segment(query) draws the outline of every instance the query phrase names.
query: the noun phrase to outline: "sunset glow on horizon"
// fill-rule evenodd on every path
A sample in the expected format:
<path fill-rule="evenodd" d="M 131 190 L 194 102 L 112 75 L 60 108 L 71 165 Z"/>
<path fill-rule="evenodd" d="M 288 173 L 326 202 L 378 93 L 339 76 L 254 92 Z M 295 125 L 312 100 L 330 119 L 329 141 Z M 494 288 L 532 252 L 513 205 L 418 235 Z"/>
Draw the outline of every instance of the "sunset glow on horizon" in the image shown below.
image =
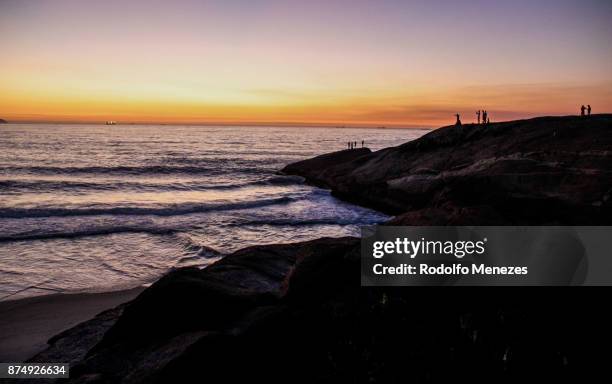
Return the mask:
<path fill-rule="evenodd" d="M 612 2 L 603 0 L 429 1 L 165 1 L 84 1 L 52 0 L 33 1 L 3 0 L 0 4 L 0 45 L 2 52 L 0 79 L 0 118 L 15 121 L 101 122 L 108 120 L 138 123 L 219 123 L 320 124 L 425 127 L 453 123 L 453 113 L 461 113 L 466 122 L 474 121 L 476 109 L 487 109 L 494 120 L 577 113 L 580 104 L 592 104 L 595 113 L 612 112 Z"/>

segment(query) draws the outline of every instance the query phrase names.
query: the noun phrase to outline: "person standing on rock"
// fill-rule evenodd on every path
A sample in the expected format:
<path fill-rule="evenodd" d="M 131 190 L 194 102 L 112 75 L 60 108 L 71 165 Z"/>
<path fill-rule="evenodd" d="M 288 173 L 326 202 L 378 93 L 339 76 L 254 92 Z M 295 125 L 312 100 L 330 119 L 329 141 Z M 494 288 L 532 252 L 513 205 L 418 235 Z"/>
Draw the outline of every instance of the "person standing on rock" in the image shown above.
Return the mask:
<path fill-rule="evenodd" d="M 587 108 L 587 113 L 589 117 L 591 114 L 591 110 L 592 110 L 590 105 L 588 105 Z"/>
<path fill-rule="evenodd" d="M 365 141 L 363 139 L 362 142 L 362 148 L 364 148 Z"/>
<path fill-rule="evenodd" d="M 460 120 L 460 115 L 458 113 L 454 116 L 456 116 L 456 126 L 461 126 L 462 124 Z"/>
<path fill-rule="evenodd" d="M 482 123 L 485 124 L 487 123 L 488 113 L 485 109 L 483 112 L 482 110 Z"/>
<path fill-rule="evenodd" d="M 581 107 L 581 116 L 583 117 L 585 116 L 585 112 L 586 108 L 583 104 Z"/>
<path fill-rule="evenodd" d="M 479 110 L 476 112 L 477 116 L 477 123 L 480 124 L 481 120 L 481 110 Z"/>

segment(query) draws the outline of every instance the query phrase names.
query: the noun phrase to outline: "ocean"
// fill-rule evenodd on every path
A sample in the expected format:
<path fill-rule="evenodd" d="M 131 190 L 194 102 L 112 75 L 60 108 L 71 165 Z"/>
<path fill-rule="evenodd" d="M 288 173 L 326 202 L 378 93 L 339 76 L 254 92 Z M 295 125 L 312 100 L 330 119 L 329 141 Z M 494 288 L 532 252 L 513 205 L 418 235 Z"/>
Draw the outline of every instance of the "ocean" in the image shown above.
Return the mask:
<path fill-rule="evenodd" d="M 302 241 L 327 236 L 359 235 L 359 226 L 382 222 L 389 218 L 381 213 L 336 200 L 328 191 L 306 185 L 299 177 L 282 176 L 275 174 L 286 164 L 336 150 L 346 149 L 348 141 L 364 141 L 373 150 L 395 146 L 423 135 L 428 130 L 220 126 L 4 124 L 0 126 L 0 301 L 61 292 L 97 292 L 130 288 L 151 283 L 172 268 L 191 265 L 205 266 L 227 253 L 250 245 Z"/>

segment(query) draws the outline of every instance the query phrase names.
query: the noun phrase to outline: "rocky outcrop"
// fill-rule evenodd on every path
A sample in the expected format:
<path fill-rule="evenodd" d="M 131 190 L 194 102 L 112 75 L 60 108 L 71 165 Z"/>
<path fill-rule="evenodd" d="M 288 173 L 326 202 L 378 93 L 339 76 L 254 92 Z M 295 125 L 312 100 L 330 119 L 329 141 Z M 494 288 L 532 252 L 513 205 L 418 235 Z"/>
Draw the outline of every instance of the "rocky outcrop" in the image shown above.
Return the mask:
<path fill-rule="evenodd" d="M 391 224 L 421 225 L 478 224 L 610 224 L 612 215 L 612 115 L 596 115 L 588 118 L 572 117 L 548 117 L 494 124 L 453 126 L 438 129 L 412 142 L 371 153 L 355 153 L 355 157 L 343 161 L 340 152 L 289 165 L 281 171 L 286 174 L 304 176 L 310 183 L 331 189 L 334 195 L 352 202 L 378 209 L 397 216 Z"/>
<path fill-rule="evenodd" d="M 303 177 L 310 183 L 320 187 L 329 188 L 333 183 L 333 179 L 329 179 L 325 177 L 320 177 L 323 171 L 330 168 L 330 165 L 337 167 L 336 172 L 341 174 L 342 170 L 342 165 L 347 164 L 352 164 L 356 160 L 371 153 L 371 150 L 367 148 L 360 148 L 358 149 L 349 149 L 331 153 L 325 154 L 306 160 L 290 164 L 284 167 L 281 173 L 287 175 L 298 175 Z M 344 172 L 350 172 L 351 168 L 346 168 Z"/>
<path fill-rule="evenodd" d="M 51 357 L 56 361 L 70 361 L 75 363 L 71 368 L 71 382 L 129 383 L 158 382 L 186 382 L 187 374 L 196 374 L 204 368 L 209 379 L 217 382 L 250 377 L 255 369 L 268 369 L 262 360 L 270 358 L 266 343 L 290 342 L 290 335 L 281 332 L 265 340 L 259 328 L 264 327 L 266 333 L 275 332 L 276 327 L 287 327 L 277 321 L 291 320 L 294 315 L 301 321 L 306 320 L 299 313 L 311 305 L 318 306 L 349 287 L 349 280 L 355 288 L 359 283 L 359 240 L 354 238 L 328 239 L 324 238 L 306 243 L 251 247 L 236 252 L 202 270 L 194 267 L 178 269 L 166 275 L 127 305 L 102 313 L 95 318 L 53 338 L 49 349 L 30 360 L 45 361 Z M 248 361 L 258 360 L 263 364 L 258 368 Z M 201 358 L 209 362 L 204 366 L 198 362 Z M 275 354 L 285 354 L 281 347 Z M 282 341 L 280 335 L 289 337 Z M 307 329 L 298 332 L 308 334 Z M 265 353 L 257 355 L 258 349 Z"/>
<path fill-rule="evenodd" d="M 102 312 L 93 318 L 54 336 L 48 342 L 50 347 L 28 360 L 34 362 L 44 362 L 59 361 L 71 364 L 71 366 L 81 361 L 92 348 L 101 340 L 104 335 L 117 321 L 121 315 L 125 305 L 119 305 L 119 306 Z"/>
<path fill-rule="evenodd" d="M 8 122 L 7 121 L 3 119 L 0 119 L 0 124 L 4 124 Z"/>
<path fill-rule="evenodd" d="M 131 302 L 55 337 L 49 350 L 32 361 L 72 361 L 69 383 L 234 383 L 255 382 L 278 383 L 439 382 L 470 380 L 474 382 L 514 382 L 524 379 L 546 381 L 578 380 L 582 365 L 588 358 L 585 352 L 598 337 L 590 332 L 609 322 L 605 306 L 593 306 L 577 297 L 576 290 L 560 295 L 547 295 L 545 291 L 497 290 L 494 298 L 483 289 L 389 288 L 360 288 L 359 240 L 354 238 L 322 239 L 303 243 L 250 247 L 228 256 L 206 269 L 184 268 L 169 273 Z"/>

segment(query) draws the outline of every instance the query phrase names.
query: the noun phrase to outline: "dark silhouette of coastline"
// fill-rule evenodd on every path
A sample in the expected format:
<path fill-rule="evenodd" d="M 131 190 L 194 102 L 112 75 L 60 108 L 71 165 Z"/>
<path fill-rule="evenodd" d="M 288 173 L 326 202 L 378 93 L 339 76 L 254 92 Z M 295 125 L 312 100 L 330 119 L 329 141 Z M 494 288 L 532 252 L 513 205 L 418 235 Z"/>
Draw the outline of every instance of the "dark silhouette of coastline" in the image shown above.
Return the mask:
<path fill-rule="evenodd" d="M 573 116 L 561 117 L 547 117 L 482 125 L 466 124 L 441 128 L 411 142 L 373 153 L 355 154 L 352 159 L 340 161 L 330 154 L 290 165 L 284 168 L 284 173 L 305 177 L 310 183 L 330 189 L 335 196 L 397 216 L 393 223 L 415 225 L 481 224 L 504 225 L 517 223 L 530 224 L 599 224 L 610 223 L 611 213 L 612 178 L 609 174 L 610 149 L 612 145 L 612 115 L 593 115 L 588 119 Z M 571 168 L 563 164 L 575 164 Z"/>

